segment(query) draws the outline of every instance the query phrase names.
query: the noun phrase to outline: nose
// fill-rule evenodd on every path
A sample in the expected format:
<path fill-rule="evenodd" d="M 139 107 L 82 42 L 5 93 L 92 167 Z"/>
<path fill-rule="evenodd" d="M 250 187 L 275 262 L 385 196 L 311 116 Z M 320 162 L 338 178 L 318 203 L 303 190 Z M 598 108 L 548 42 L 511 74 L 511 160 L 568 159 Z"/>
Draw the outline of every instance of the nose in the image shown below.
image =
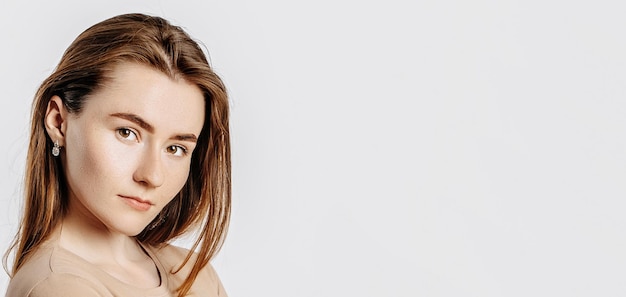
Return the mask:
<path fill-rule="evenodd" d="M 156 149 L 147 149 L 144 155 L 141 159 L 133 175 L 134 181 L 145 185 L 149 187 L 158 187 L 162 185 L 164 181 L 164 172 L 161 157 L 160 151 Z"/>

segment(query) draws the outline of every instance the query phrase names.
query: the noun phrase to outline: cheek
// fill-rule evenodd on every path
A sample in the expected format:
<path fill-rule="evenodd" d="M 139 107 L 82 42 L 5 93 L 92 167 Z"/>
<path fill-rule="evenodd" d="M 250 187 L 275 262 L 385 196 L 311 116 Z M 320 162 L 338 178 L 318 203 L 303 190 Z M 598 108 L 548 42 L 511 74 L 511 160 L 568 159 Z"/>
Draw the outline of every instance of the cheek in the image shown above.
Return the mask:
<path fill-rule="evenodd" d="M 68 134 L 66 146 L 66 160 L 65 164 L 66 172 L 71 189 L 75 191 L 79 188 L 83 189 L 79 192 L 87 192 L 96 193 L 103 186 L 110 187 L 110 180 L 118 180 L 123 177 L 128 169 L 129 164 L 128 160 L 132 158 L 132 152 L 122 150 L 116 143 L 97 131 L 88 134 L 84 131 L 78 130 Z"/>
<path fill-rule="evenodd" d="M 168 181 L 169 187 L 168 185 L 169 190 L 172 194 L 171 193 L 171 198 L 179 192 L 183 187 L 186 183 L 190 172 L 189 167 L 189 162 L 185 162 L 185 164 L 176 164 L 169 170 L 170 174 L 168 174 Z"/>

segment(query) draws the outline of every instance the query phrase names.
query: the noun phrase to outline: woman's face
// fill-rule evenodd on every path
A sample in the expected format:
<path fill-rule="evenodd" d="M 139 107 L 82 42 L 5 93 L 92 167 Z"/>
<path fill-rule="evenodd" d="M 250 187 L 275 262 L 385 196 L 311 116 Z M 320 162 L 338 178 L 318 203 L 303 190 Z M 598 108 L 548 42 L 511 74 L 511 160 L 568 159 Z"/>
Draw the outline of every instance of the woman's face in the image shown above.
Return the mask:
<path fill-rule="evenodd" d="M 198 87 L 183 80 L 173 80 L 162 73 L 142 65 L 131 63 L 124 63 L 117 66 L 111 75 L 113 79 L 98 91 L 87 97 L 81 113 L 67 115 L 64 145 L 65 154 L 63 160 L 70 193 L 70 211 L 84 218 L 92 223 L 129 236 L 137 235 L 173 198 L 185 184 L 189 173 L 191 156 L 204 123 L 205 99 Z"/>

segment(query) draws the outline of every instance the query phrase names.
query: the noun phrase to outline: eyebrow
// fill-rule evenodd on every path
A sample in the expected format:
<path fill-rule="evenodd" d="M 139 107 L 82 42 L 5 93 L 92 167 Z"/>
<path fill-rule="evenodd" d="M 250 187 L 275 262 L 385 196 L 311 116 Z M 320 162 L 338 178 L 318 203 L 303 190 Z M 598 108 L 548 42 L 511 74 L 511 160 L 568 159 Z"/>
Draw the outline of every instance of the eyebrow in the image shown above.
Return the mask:
<path fill-rule="evenodd" d="M 138 125 L 152 134 L 154 131 L 154 127 L 144 120 L 139 116 L 135 114 L 129 113 L 114 113 L 109 115 L 111 116 L 127 120 L 132 122 Z M 180 141 L 197 142 L 197 136 L 193 134 L 189 133 L 190 134 L 181 134 L 171 137 L 171 139 Z"/>

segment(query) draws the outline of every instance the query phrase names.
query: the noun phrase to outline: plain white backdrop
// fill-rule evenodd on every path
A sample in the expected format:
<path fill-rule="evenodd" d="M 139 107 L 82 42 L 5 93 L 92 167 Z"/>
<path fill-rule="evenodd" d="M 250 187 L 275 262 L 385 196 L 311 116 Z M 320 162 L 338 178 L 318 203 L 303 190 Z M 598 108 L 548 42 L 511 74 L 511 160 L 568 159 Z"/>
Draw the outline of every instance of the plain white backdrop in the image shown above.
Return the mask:
<path fill-rule="evenodd" d="M 206 45 L 216 72 L 222 76 L 230 91 L 232 105 L 233 205 L 231 229 L 223 250 L 213 262 L 230 296 L 490 296 L 626 296 L 626 21 L 623 1 L 508 0 L 378 1 L 335 0 L 303 1 L 31 1 L 1 0 L 0 11 L 0 242 L 4 250 L 17 229 L 31 100 L 38 85 L 50 73 L 71 41 L 88 26 L 119 13 L 140 12 L 162 16 L 181 26 Z M 3 293 L 9 278 L 2 273 L 0 287 Z"/>

